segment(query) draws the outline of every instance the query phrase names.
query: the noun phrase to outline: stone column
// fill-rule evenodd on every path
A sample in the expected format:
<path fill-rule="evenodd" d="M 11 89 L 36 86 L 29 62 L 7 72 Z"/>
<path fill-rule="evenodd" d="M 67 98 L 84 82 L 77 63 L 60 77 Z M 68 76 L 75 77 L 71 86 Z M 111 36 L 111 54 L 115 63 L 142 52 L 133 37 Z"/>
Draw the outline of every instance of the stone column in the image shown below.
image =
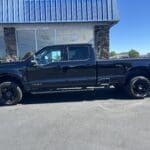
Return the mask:
<path fill-rule="evenodd" d="M 98 25 L 100 26 L 96 26 L 95 29 L 95 46 L 97 53 L 97 59 L 108 59 L 109 57 L 109 37 L 110 25 Z"/>
<path fill-rule="evenodd" d="M 17 52 L 16 39 L 16 33 L 15 28 L 11 27 L 12 28 L 5 27 L 4 30 L 4 38 L 6 47 L 6 51 L 7 55 L 11 56 L 15 55 L 13 56 L 17 56 Z"/>

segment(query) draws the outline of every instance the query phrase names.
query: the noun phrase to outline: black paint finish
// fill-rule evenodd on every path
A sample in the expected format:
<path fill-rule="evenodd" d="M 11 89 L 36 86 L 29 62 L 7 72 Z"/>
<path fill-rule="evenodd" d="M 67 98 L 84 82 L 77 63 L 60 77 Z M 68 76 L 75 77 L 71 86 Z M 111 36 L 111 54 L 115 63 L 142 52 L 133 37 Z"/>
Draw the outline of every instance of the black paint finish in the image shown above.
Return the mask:
<path fill-rule="evenodd" d="M 44 65 L 36 64 L 32 62 L 33 58 L 31 57 L 25 61 L 12 63 L 6 63 L 0 64 L 0 81 L 9 80 L 13 80 L 19 82 L 24 87 L 24 91 L 37 92 L 42 92 L 50 90 L 56 90 L 59 88 L 86 87 L 93 87 L 100 86 L 104 84 L 112 85 L 117 84 L 125 84 L 129 76 L 136 74 L 139 75 L 146 75 L 150 80 L 150 59 L 134 59 L 112 60 L 96 60 L 95 53 L 91 45 L 87 44 L 79 44 L 75 45 L 68 45 L 50 46 L 49 48 L 57 47 L 57 48 L 61 47 L 65 48 L 67 54 L 69 46 L 87 47 L 87 50 L 89 50 L 89 58 L 85 60 L 81 60 L 71 61 L 67 60 L 60 62 L 55 62 Z M 35 56 L 44 51 L 47 47 L 35 54 Z"/>

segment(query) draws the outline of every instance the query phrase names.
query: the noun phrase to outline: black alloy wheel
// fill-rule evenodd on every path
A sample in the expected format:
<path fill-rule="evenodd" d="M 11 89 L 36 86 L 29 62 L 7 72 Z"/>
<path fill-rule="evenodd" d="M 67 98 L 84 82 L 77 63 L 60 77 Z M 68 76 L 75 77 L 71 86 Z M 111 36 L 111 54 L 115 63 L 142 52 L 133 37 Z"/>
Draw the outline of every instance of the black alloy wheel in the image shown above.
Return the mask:
<path fill-rule="evenodd" d="M 138 76 L 133 78 L 132 78 L 129 83 L 127 87 L 127 90 L 131 97 L 136 98 L 144 98 L 148 96 L 150 91 L 150 83 L 149 79 L 145 78 L 147 77 L 142 76 Z"/>
<path fill-rule="evenodd" d="M 0 104 L 5 105 L 14 105 L 18 103 L 22 100 L 22 96 L 23 96 L 21 88 L 15 83 L 11 82 L 4 82 L 0 84 Z"/>

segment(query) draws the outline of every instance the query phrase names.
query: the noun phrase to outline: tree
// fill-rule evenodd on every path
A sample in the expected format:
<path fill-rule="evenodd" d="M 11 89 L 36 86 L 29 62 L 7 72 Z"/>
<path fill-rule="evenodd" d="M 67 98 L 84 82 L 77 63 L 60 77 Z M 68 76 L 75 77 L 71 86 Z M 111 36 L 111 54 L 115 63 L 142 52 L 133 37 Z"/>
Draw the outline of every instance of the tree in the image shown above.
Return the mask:
<path fill-rule="evenodd" d="M 111 51 L 109 54 L 110 57 L 113 57 L 117 55 L 115 51 Z"/>
<path fill-rule="evenodd" d="M 139 58 L 140 55 L 139 52 L 133 49 L 128 52 L 130 53 L 128 53 L 130 58 Z"/>

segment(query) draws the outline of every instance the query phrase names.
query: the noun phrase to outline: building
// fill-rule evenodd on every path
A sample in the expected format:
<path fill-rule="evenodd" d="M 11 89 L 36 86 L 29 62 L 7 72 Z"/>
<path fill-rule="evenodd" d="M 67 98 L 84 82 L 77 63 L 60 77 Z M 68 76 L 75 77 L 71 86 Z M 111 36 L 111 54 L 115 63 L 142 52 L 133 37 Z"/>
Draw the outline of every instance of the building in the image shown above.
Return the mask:
<path fill-rule="evenodd" d="M 147 56 L 148 57 L 150 58 L 150 53 L 148 53 Z"/>
<path fill-rule="evenodd" d="M 109 46 L 109 32 L 111 27 L 118 22 L 118 17 L 117 0 L 0 0 L 0 53 L 1 59 L 8 55 L 10 56 L 17 55 L 20 59 L 23 55 L 29 51 L 37 51 L 44 47 L 48 45 L 78 43 L 91 43 L 97 49 L 97 58 L 108 58 Z"/>
<path fill-rule="evenodd" d="M 130 58 L 129 55 L 129 53 L 127 52 L 122 52 L 124 53 L 119 53 L 112 57 L 109 58 L 111 59 L 123 59 Z"/>
<path fill-rule="evenodd" d="M 150 58 L 150 53 L 147 53 L 147 54 L 139 56 L 142 58 Z"/>

